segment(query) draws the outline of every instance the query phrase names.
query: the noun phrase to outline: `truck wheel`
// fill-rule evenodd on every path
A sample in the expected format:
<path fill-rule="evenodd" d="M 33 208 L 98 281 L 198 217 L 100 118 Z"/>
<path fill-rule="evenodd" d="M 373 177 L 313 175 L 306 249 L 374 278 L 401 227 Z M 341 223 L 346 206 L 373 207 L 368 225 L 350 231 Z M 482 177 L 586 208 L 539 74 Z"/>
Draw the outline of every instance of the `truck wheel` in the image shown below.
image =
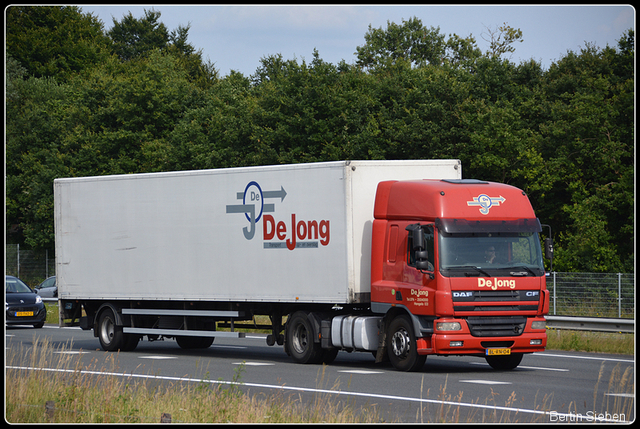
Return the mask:
<path fill-rule="evenodd" d="M 288 348 L 291 356 L 298 363 L 319 363 L 322 358 L 322 350 L 320 344 L 314 342 L 314 333 L 312 325 L 306 313 L 302 311 L 298 311 L 287 321 L 286 330 L 286 336 Z"/>
<path fill-rule="evenodd" d="M 417 345 L 411 321 L 409 317 L 405 315 L 400 315 L 391 321 L 387 337 L 388 341 L 388 356 L 394 368 L 401 371 L 416 371 L 423 367 L 426 360 L 426 355 L 419 355 L 417 352 Z"/>
<path fill-rule="evenodd" d="M 214 341 L 214 337 L 193 337 L 181 336 L 175 338 L 179 346 L 184 349 L 204 349 L 210 347 Z"/>
<path fill-rule="evenodd" d="M 505 356 L 484 356 L 487 362 L 493 369 L 498 370 L 511 370 L 517 367 L 521 362 L 523 357 L 523 353 L 515 353 Z"/>
<path fill-rule="evenodd" d="M 116 319 L 115 315 L 111 309 L 107 307 L 100 315 L 98 323 L 98 337 L 102 348 L 106 351 L 115 351 L 124 348 L 124 335 L 122 331 L 122 327 L 116 325 Z"/>

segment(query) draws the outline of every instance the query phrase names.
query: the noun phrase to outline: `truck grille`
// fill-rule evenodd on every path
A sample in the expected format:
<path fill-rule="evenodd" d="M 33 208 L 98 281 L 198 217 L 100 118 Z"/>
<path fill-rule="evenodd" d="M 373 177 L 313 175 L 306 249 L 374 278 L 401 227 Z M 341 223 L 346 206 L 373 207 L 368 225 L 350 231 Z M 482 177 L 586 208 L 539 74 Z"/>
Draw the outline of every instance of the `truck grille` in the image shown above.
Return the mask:
<path fill-rule="evenodd" d="M 507 290 L 485 291 L 477 291 L 452 291 L 452 298 L 453 302 L 484 302 L 491 301 L 495 302 L 504 301 L 538 301 L 540 298 L 540 291 L 522 290 Z"/>
<path fill-rule="evenodd" d="M 477 291 L 452 291 L 452 299 L 454 303 L 454 311 L 459 312 L 502 311 L 536 311 L 538 308 L 538 303 L 540 299 L 540 291 L 534 290 L 513 290 Z M 494 303 L 497 305 L 472 305 L 477 303 Z M 518 302 L 524 302 L 519 305 Z"/>
<path fill-rule="evenodd" d="M 466 319 L 472 336 L 479 337 L 517 336 L 521 335 L 524 331 L 526 321 L 526 317 L 518 316 L 511 316 L 509 317 L 469 317 Z"/>

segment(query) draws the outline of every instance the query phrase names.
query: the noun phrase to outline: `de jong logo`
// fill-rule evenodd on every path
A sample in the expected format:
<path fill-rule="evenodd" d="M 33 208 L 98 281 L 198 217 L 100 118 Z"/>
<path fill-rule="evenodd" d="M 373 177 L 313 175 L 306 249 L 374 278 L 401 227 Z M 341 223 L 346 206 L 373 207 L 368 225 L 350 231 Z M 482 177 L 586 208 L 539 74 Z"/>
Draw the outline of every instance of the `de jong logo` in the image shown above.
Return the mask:
<path fill-rule="evenodd" d="M 226 214 L 243 214 L 250 224 L 242 229 L 246 240 L 252 240 L 256 234 L 256 224 L 262 220 L 264 249 L 285 249 L 293 250 L 297 248 L 317 248 L 321 245 L 326 247 L 330 241 L 330 221 L 313 219 L 309 220 L 301 220 L 294 211 L 290 215 L 290 221 L 277 220 L 271 213 L 275 213 L 275 203 L 264 201 L 271 199 L 279 199 L 282 204 L 287 194 L 282 184 L 279 191 L 263 191 L 260 185 L 255 181 L 250 181 L 246 186 L 243 192 L 236 192 L 236 199 L 241 200 L 242 204 L 226 205 Z M 305 211 L 314 210 L 318 206 L 305 206 Z"/>

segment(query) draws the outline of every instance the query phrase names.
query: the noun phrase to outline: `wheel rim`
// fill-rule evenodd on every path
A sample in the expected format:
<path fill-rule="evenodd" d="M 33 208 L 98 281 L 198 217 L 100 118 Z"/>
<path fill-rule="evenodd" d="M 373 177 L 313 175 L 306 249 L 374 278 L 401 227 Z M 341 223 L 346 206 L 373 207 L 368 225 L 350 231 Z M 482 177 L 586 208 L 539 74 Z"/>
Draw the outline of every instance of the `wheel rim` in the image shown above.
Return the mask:
<path fill-rule="evenodd" d="M 302 354 L 307 350 L 308 346 L 309 339 L 307 330 L 303 324 L 299 324 L 295 329 L 293 333 L 293 340 L 292 344 L 294 349 L 297 353 Z"/>
<path fill-rule="evenodd" d="M 394 355 L 401 358 L 406 357 L 409 352 L 410 348 L 410 338 L 408 333 L 405 329 L 401 328 L 393 334 L 391 344 Z"/>
<path fill-rule="evenodd" d="M 110 344 L 114 338 L 115 332 L 115 325 L 110 317 L 106 317 L 103 321 L 101 328 L 101 338 L 105 344 Z"/>

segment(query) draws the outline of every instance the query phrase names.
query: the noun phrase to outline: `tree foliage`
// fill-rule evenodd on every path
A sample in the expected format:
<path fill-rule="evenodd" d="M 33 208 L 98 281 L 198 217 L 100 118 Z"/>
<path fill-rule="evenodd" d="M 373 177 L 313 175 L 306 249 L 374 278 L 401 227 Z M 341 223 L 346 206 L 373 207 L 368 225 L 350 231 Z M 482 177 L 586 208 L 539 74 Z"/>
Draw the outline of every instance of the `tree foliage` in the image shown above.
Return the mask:
<path fill-rule="evenodd" d="M 425 28 L 417 17 L 365 33 L 365 45 L 358 47 L 356 64 L 324 62 L 316 50 L 310 62 L 286 59 L 279 55 L 264 57 L 252 77 L 233 72 L 222 79 L 188 41 L 188 25 L 169 32 L 161 22 L 159 12 L 147 11 L 141 19 L 127 15 L 105 34 L 102 24 L 76 7 L 12 7 L 8 8 L 6 79 L 6 210 L 8 239 L 35 247 L 53 247 L 53 183 L 54 178 L 352 159 L 403 159 L 456 158 L 462 160 L 464 176 L 510 183 L 527 191 L 542 222 L 552 225 L 557 250 L 553 268 L 562 271 L 634 271 L 634 33 L 624 33 L 617 47 L 598 48 L 588 45 L 578 53 L 569 52 L 545 71 L 534 59 L 517 64 L 502 56 L 512 52 L 523 33 L 505 24 L 490 34 L 493 41 L 488 51 L 482 54 L 472 36 L 441 35 L 438 28 Z M 56 38 L 55 28 L 86 35 L 81 49 Z M 32 46 L 52 44 L 41 57 Z M 24 26 L 24 35 L 14 30 Z"/>
<path fill-rule="evenodd" d="M 55 77 L 62 80 L 87 68 L 98 66 L 109 54 L 109 41 L 99 20 L 91 14 L 82 14 L 77 6 L 9 6 L 6 10 L 6 50 L 32 77 Z"/>
<path fill-rule="evenodd" d="M 381 28 L 375 29 L 369 25 L 369 29 L 365 36 L 366 45 L 356 48 L 358 60 L 356 64 L 362 67 L 372 68 L 378 66 L 389 64 L 395 64 L 400 61 L 404 61 L 416 65 L 432 64 L 436 65 L 440 64 L 444 55 L 445 47 L 444 36 L 439 33 L 439 28 L 432 27 L 428 29 L 423 26 L 420 19 L 414 17 L 406 21 L 402 20 L 402 24 L 400 25 L 388 21 L 386 31 Z"/>

